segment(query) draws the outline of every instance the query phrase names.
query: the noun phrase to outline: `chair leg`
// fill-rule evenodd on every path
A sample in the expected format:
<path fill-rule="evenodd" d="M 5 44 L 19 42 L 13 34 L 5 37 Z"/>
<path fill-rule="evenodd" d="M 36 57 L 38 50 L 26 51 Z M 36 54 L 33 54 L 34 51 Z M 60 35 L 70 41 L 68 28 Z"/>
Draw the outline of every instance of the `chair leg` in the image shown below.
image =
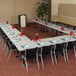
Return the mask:
<path fill-rule="evenodd" d="M 9 61 L 12 51 L 11 49 L 8 56 L 8 61 Z"/>
<path fill-rule="evenodd" d="M 38 50 L 37 48 L 36 59 L 38 67 L 38 69 L 40 69 L 38 57 Z"/>
<path fill-rule="evenodd" d="M 24 60 L 22 56 L 21 60 L 22 66 L 26 67 L 25 66 L 25 64 L 23 62 Z"/>
<path fill-rule="evenodd" d="M 42 55 L 41 56 L 42 67 L 44 68 L 44 65 Z"/>
<path fill-rule="evenodd" d="M 56 54 L 54 50 L 54 55 L 56 65 L 57 63 Z"/>
<path fill-rule="evenodd" d="M 63 48 L 64 59 L 66 63 L 66 61 L 65 50 Z"/>
<path fill-rule="evenodd" d="M 0 42 L 1 44 L 2 42 L 2 37 L 1 35 Z"/>
<path fill-rule="evenodd" d="M 7 56 L 8 50 L 9 52 L 8 46 L 6 49 L 5 55 Z"/>
<path fill-rule="evenodd" d="M 67 48 L 66 50 L 66 58 L 68 62 L 68 57 Z"/>
<path fill-rule="evenodd" d="M 28 67 L 26 55 L 26 50 L 25 53 L 25 62 L 27 73 L 28 71 Z"/>
<path fill-rule="evenodd" d="M 6 43 L 5 43 L 3 48 L 3 52 L 4 51 L 6 47 Z"/>
<path fill-rule="evenodd" d="M 74 47 L 74 53 L 76 59 L 76 54 L 75 45 Z"/>
<path fill-rule="evenodd" d="M 2 42 L 2 38 L 0 38 L 0 44 Z"/>
<path fill-rule="evenodd" d="M 1 48 L 3 46 L 4 42 L 4 40 L 2 40 Z"/>
<path fill-rule="evenodd" d="M 54 65 L 54 62 L 52 50 L 51 51 L 50 53 L 52 61 L 52 65 Z"/>

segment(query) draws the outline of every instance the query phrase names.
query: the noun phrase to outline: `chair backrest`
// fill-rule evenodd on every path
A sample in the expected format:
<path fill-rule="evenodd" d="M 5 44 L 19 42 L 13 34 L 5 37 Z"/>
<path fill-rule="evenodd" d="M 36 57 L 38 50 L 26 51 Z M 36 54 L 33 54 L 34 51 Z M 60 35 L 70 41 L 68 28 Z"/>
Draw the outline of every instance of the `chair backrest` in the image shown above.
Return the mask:
<path fill-rule="evenodd" d="M 51 45 L 51 50 L 54 51 L 56 50 L 56 45 Z"/>
<path fill-rule="evenodd" d="M 64 43 L 63 44 L 63 49 L 67 49 L 68 46 L 68 42 Z"/>
<path fill-rule="evenodd" d="M 27 57 L 31 56 L 35 56 L 37 52 L 37 48 L 32 48 L 34 49 L 27 49 L 26 52 Z"/>
<path fill-rule="evenodd" d="M 51 46 L 43 46 L 45 47 L 40 47 L 42 48 L 38 51 L 40 55 L 41 54 L 46 55 L 50 53 L 51 49 Z"/>
<path fill-rule="evenodd" d="M 73 44 L 73 46 L 76 46 L 76 41 L 74 41 Z"/>

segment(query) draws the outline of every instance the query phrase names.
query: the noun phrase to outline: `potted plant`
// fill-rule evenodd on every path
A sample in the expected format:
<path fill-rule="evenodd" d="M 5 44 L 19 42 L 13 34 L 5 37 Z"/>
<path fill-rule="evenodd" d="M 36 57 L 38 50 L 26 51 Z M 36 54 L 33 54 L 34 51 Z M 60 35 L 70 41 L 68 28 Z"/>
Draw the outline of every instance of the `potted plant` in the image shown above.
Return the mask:
<path fill-rule="evenodd" d="M 49 10 L 48 0 L 42 0 L 42 1 L 37 3 L 38 5 L 36 12 L 37 13 L 37 17 L 43 20 L 47 20 L 48 16 L 48 8 Z"/>

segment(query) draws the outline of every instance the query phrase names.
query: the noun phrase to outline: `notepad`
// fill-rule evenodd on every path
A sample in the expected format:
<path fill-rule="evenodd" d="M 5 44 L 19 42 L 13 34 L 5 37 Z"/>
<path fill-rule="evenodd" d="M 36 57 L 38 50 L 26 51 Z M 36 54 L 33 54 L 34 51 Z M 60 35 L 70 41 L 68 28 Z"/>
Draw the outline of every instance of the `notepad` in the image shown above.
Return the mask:
<path fill-rule="evenodd" d="M 42 42 L 40 42 L 40 45 L 44 45 L 44 43 Z"/>
<path fill-rule="evenodd" d="M 53 39 L 53 43 L 56 43 L 55 39 L 54 41 Z"/>
<path fill-rule="evenodd" d="M 22 40 L 19 38 L 13 40 L 16 42 L 20 42 Z"/>
<path fill-rule="evenodd" d="M 70 40 L 67 38 L 61 38 L 61 40 L 65 41 L 66 40 Z"/>
<path fill-rule="evenodd" d="M 8 35 L 12 35 L 16 34 L 11 32 L 9 33 L 8 34 Z"/>
<path fill-rule="evenodd" d="M 19 36 L 15 35 L 11 37 L 16 38 Z"/>
<path fill-rule="evenodd" d="M 54 40 L 49 40 L 50 43 L 56 43 L 56 41 Z"/>
<path fill-rule="evenodd" d="M 50 43 L 53 43 L 53 41 L 49 40 Z"/>
<path fill-rule="evenodd" d="M 11 28 L 7 28 L 6 26 L 5 30 L 9 30 Z"/>
<path fill-rule="evenodd" d="M 31 46 L 27 44 L 25 44 L 20 46 L 23 48 L 29 48 Z"/>
<path fill-rule="evenodd" d="M 7 32 L 11 32 L 13 30 L 7 30 Z"/>
<path fill-rule="evenodd" d="M 37 45 L 42 46 L 44 45 L 44 42 L 37 42 Z"/>

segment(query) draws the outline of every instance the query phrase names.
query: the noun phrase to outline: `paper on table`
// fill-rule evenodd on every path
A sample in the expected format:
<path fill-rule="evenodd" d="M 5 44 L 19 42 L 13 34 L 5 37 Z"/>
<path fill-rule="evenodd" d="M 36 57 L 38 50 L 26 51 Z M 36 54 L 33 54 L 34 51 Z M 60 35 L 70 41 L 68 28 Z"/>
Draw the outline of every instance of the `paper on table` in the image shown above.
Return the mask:
<path fill-rule="evenodd" d="M 21 40 L 22 39 L 18 38 L 14 40 L 16 42 L 20 42 Z"/>
<path fill-rule="evenodd" d="M 8 35 L 12 35 L 16 34 L 11 32 L 9 33 L 8 34 Z"/>
<path fill-rule="evenodd" d="M 16 38 L 19 36 L 15 35 L 11 37 Z"/>
<path fill-rule="evenodd" d="M 65 38 L 61 38 L 61 40 L 65 41 L 66 39 Z"/>
<path fill-rule="evenodd" d="M 66 37 L 66 40 L 68 40 L 70 39 Z"/>
<path fill-rule="evenodd" d="M 9 31 L 10 29 L 11 28 L 6 28 L 4 29 Z"/>
<path fill-rule="evenodd" d="M 12 30 L 7 30 L 7 32 L 12 32 Z"/>
<path fill-rule="evenodd" d="M 61 38 L 61 40 L 66 41 L 64 40 L 69 40 L 69 38 L 65 37 L 67 38 Z"/>
<path fill-rule="evenodd" d="M 56 43 L 56 41 L 54 40 L 49 40 L 50 43 Z"/>
<path fill-rule="evenodd" d="M 42 46 L 46 43 L 42 42 L 39 42 L 38 40 L 37 45 Z"/>
<path fill-rule="evenodd" d="M 31 47 L 29 46 L 31 45 L 25 44 L 20 46 L 23 48 L 26 48 Z"/>

